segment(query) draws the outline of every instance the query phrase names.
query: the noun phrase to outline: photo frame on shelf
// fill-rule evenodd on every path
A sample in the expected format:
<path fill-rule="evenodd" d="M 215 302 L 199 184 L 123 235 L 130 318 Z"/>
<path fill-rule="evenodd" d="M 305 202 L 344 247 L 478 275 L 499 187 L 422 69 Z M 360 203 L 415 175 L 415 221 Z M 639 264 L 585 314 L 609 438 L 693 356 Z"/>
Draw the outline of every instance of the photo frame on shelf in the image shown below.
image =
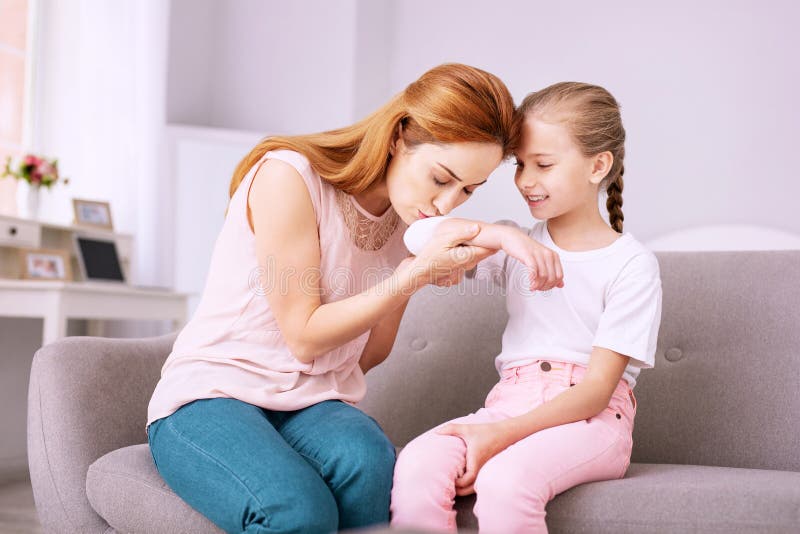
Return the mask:
<path fill-rule="evenodd" d="M 93 200 L 72 198 L 75 225 L 84 225 L 113 230 L 113 223 L 110 206 L 109 202 Z"/>
<path fill-rule="evenodd" d="M 28 280 L 47 280 L 68 281 L 72 281 L 72 275 L 70 257 L 69 253 L 63 250 L 49 249 L 19 249 L 21 268 L 21 278 Z"/>

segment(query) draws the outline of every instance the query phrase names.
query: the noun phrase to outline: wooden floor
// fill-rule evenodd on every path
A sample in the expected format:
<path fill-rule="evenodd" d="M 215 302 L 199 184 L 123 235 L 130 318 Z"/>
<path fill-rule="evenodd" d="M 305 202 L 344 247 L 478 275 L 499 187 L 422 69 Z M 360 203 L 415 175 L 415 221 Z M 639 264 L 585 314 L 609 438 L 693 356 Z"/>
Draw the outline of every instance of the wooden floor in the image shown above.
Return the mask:
<path fill-rule="evenodd" d="M 42 530 L 36 514 L 30 480 L 24 479 L 19 481 L 5 483 L 0 486 L 0 534 L 42 534 Z"/>

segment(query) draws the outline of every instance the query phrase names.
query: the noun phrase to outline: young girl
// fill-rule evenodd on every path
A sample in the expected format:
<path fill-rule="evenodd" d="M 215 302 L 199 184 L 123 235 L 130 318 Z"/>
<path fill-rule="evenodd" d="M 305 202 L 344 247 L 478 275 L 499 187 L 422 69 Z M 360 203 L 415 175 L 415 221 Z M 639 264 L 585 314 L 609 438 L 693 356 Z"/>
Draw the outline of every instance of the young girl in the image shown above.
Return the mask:
<path fill-rule="evenodd" d="M 158 472 L 175 494 L 227 532 L 288 532 L 321 533 L 388 522 L 395 449 L 376 422 L 354 406 L 366 393 L 364 373 L 387 358 L 410 294 L 427 283 L 448 284 L 489 254 L 476 247 L 456 247 L 479 231 L 465 225 L 438 239 L 411 261 L 401 238 L 406 227 L 424 214 L 444 214 L 463 203 L 509 153 L 515 130 L 513 99 L 501 81 L 489 73 L 466 65 L 450 64 L 431 69 L 376 112 L 355 125 L 320 134 L 266 138 L 238 166 L 230 187 L 231 199 L 221 232 L 216 242 L 203 297 L 194 316 L 178 336 L 151 399 L 146 426 L 151 452 Z M 545 249 L 526 237 L 523 260 Z M 449 171 L 460 178 L 443 187 L 437 182 Z M 432 273 L 434 265 L 445 268 L 443 273 Z"/>
<path fill-rule="evenodd" d="M 446 423 L 416 438 L 403 449 L 397 462 L 392 493 L 392 525 L 455 531 L 454 496 L 476 493 L 475 513 L 482 533 L 546 533 L 545 505 L 556 495 L 579 484 L 624 477 L 630 461 L 636 402 L 632 391 L 641 368 L 653 367 L 661 309 L 661 288 L 658 263 L 654 255 L 623 229 L 622 200 L 625 134 L 616 100 L 603 88 L 581 83 L 560 83 L 527 96 L 517 113 L 523 122 L 521 142 L 516 150 L 517 167 L 515 182 L 533 217 L 541 221 L 525 233 L 558 253 L 563 269 L 563 283 L 547 292 L 529 291 L 527 281 L 529 269 L 510 255 L 507 246 L 521 230 L 511 223 L 490 225 L 481 222 L 481 233 L 467 244 L 503 250 L 479 264 L 476 275 L 500 278 L 506 285 L 509 316 L 496 366 L 501 377 L 478 412 Z M 425 233 L 437 233 L 465 221 L 459 219 L 415 222 L 406 233 L 411 253 L 427 240 Z M 601 189 L 608 192 L 609 227 L 600 213 L 597 196 Z M 531 276 L 541 276 L 545 266 L 531 266 Z"/>

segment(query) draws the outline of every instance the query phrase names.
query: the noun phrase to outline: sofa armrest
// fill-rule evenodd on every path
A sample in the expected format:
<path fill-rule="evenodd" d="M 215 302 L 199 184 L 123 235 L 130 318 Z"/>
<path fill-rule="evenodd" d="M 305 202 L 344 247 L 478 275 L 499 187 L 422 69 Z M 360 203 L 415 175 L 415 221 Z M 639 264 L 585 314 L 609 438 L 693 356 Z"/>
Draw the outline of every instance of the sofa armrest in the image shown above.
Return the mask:
<path fill-rule="evenodd" d="M 145 427 L 149 399 L 160 377 L 160 370 L 173 345 L 176 333 L 164 336 L 144 339 L 115 339 L 80 337 L 69 337 L 41 348 L 33 357 L 28 395 L 27 434 L 28 461 L 36 506 L 40 521 L 47 531 L 70 532 L 102 532 L 109 528 L 102 518 L 94 512 L 86 496 L 85 481 L 88 468 L 96 459 L 118 448 L 147 442 Z"/>

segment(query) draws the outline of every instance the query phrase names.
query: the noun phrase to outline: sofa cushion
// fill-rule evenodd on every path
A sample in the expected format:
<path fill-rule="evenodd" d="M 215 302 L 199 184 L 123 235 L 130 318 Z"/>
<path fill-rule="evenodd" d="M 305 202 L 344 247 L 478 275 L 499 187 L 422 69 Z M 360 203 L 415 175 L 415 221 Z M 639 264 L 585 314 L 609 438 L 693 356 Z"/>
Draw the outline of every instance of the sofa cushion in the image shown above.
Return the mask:
<path fill-rule="evenodd" d="M 800 510 L 800 473 L 779 471 L 662 464 L 634 464 L 629 467 L 625 479 L 584 484 L 558 495 L 547 507 L 547 522 L 551 533 L 603 533 L 746 532 L 771 533 L 796 532 Z M 221 533 L 215 525 L 180 499 L 164 482 L 156 470 L 147 444 L 122 448 L 107 454 L 90 465 L 85 488 L 91 505 L 115 530 L 122 532 L 172 532 Z M 456 499 L 459 527 L 477 528 L 477 521 L 472 512 L 475 496 Z"/>
<path fill-rule="evenodd" d="M 106 454 L 90 465 L 86 479 L 86 493 L 91 506 L 110 525 L 118 532 L 150 532 L 220 533 L 224 532 L 204 516 L 189 506 L 168 487 L 157 471 L 147 443 L 122 448 Z"/>
<path fill-rule="evenodd" d="M 641 464 L 631 463 L 624 479 L 583 484 L 556 496 L 546 507 L 549 533 L 658 533 L 671 534 L 676 532 L 729 533 L 796 533 L 800 522 L 800 473 L 779 471 L 667 464 Z M 474 495 L 467 498 L 457 498 L 458 524 L 476 529 L 477 522 L 472 512 L 475 500 Z"/>

